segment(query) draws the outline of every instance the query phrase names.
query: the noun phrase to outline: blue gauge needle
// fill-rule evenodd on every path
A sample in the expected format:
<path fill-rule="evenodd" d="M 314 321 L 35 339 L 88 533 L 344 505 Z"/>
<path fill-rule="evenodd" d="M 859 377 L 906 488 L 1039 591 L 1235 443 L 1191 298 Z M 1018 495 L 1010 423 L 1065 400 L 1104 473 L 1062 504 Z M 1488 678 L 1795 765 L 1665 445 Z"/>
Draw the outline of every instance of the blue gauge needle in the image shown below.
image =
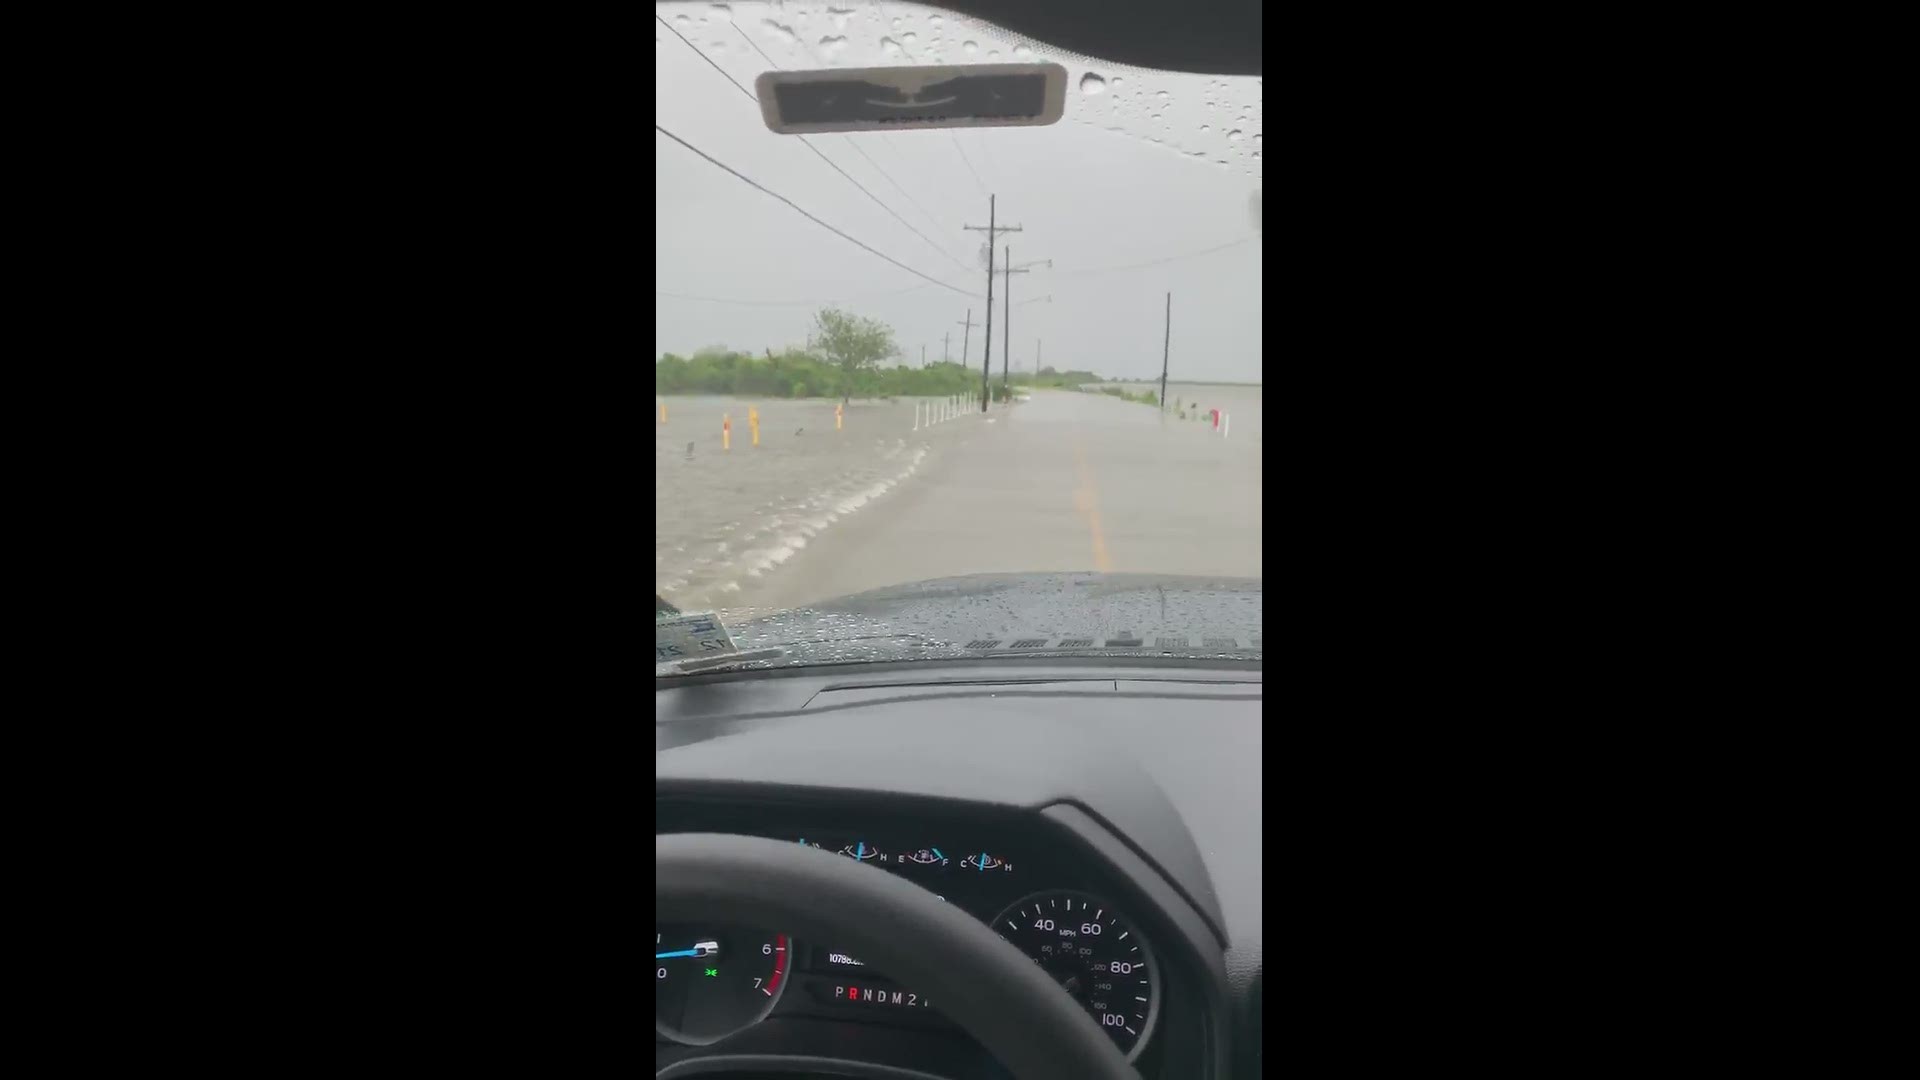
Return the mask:
<path fill-rule="evenodd" d="M 858 846 L 856 858 L 864 858 L 864 842 L 860 842 Z"/>
<path fill-rule="evenodd" d="M 936 847 L 932 851 L 934 855 L 944 861 L 945 857 Z"/>
<path fill-rule="evenodd" d="M 683 957 L 694 957 L 700 954 L 698 950 L 690 948 L 683 950 L 659 953 L 656 954 L 656 959 L 674 958 Z"/>

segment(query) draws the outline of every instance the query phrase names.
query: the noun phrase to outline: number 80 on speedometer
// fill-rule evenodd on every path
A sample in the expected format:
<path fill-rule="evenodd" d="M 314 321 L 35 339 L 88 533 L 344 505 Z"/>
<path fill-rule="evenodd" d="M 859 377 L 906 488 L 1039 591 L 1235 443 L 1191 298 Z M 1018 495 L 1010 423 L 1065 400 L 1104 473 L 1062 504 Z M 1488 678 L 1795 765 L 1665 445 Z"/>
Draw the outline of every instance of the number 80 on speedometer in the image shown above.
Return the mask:
<path fill-rule="evenodd" d="M 994 930 L 1045 969 L 1087 1012 L 1132 1062 L 1146 1045 L 1157 1019 L 1156 966 L 1148 943 L 1125 918 L 1095 896 L 1058 890 L 1038 893 L 1023 898 L 995 917 Z"/>

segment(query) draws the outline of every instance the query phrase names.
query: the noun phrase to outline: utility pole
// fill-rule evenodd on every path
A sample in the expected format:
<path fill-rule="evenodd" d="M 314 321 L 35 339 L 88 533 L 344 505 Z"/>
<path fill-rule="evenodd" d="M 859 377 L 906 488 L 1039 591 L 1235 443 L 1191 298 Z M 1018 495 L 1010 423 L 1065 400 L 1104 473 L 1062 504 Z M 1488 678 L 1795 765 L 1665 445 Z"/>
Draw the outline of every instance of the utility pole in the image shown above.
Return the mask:
<path fill-rule="evenodd" d="M 1041 347 L 1042 343 L 1040 339 L 1036 339 L 1035 377 L 1037 382 L 1039 376 L 1041 351 Z"/>
<path fill-rule="evenodd" d="M 950 337 L 950 331 L 943 332 L 943 364 L 949 362 L 948 348 Z"/>
<path fill-rule="evenodd" d="M 1008 368 L 1010 361 L 1010 316 L 1011 274 L 1031 272 L 1025 268 L 1016 269 L 1011 264 L 1010 244 L 1006 249 L 1005 274 L 1009 276 L 1003 290 L 1003 399 L 1010 396 L 1010 382 Z"/>
<path fill-rule="evenodd" d="M 926 365 L 926 347 L 923 342 L 921 353 L 922 353 L 920 366 L 924 369 Z"/>
<path fill-rule="evenodd" d="M 981 408 L 984 413 L 989 406 L 990 392 L 991 330 L 991 306 L 994 270 L 993 259 L 993 245 L 999 233 L 1021 231 L 1023 226 L 998 227 L 996 221 L 996 196 L 990 195 L 990 218 L 988 227 L 963 226 L 964 231 L 983 231 L 987 233 L 987 251 L 988 255 L 987 278 L 988 289 L 986 319 L 986 341 L 981 400 Z"/>
<path fill-rule="evenodd" d="M 1009 390 L 1007 369 L 1010 358 L 1010 275 L 1017 273 L 1028 273 L 1033 266 L 1044 265 L 1051 269 L 1051 260 L 1039 260 L 1015 269 L 1010 262 L 1010 245 L 1006 251 L 1006 260 L 1000 272 L 1008 277 L 1003 286 L 1004 295 L 1003 303 L 1003 391 Z"/>
<path fill-rule="evenodd" d="M 967 319 L 962 323 L 955 323 L 964 327 L 963 338 L 963 367 L 969 362 L 970 346 L 971 310 L 968 308 Z"/>
<path fill-rule="evenodd" d="M 1163 342 L 1163 369 L 1160 388 L 1160 407 L 1163 414 L 1166 409 L 1166 390 L 1168 359 L 1170 351 L 1170 316 L 1171 294 L 1169 291 L 1166 298 L 1166 325 L 1165 338 Z"/>

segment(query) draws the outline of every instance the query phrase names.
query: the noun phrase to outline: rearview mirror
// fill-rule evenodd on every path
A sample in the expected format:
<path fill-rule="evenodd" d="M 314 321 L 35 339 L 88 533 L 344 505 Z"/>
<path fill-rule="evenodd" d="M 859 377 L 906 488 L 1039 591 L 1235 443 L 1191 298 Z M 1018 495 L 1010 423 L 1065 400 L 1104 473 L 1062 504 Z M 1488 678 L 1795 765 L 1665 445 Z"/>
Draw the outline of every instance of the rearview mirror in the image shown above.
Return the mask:
<path fill-rule="evenodd" d="M 1057 63 L 779 71 L 763 73 L 756 81 L 756 93 L 769 129 L 780 134 L 977 127 L 1042 126 L 1056 123 L 1063 115 L 1067 72 Z"/>

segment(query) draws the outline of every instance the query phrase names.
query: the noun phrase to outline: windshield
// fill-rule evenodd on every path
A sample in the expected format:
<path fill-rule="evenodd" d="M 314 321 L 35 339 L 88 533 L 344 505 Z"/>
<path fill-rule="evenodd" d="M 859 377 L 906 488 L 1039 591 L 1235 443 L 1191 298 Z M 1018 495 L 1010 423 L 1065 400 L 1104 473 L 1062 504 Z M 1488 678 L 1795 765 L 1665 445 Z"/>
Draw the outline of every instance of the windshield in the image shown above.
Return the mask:
<path fill-rule="evenodd" d="M 933 6 L 838 2 L 656 5 L 656 636 L 665 617 L 714 613 L 731 650 L 778 652 L 780 664 L 820 663 L 1021 648 L 1037 655 L 1108 647 L 1258 657 L 1262 425 L 1261 80 L 1106 64 Z M 765 72 L 1008 63 L 1058 64 L 1066 69 L 1064 114 L 1048 125 L 781 134 L 770 129 L 754 90 Z M 704 624 L 657 652 L 658 675 L 691 658 Z"/>

